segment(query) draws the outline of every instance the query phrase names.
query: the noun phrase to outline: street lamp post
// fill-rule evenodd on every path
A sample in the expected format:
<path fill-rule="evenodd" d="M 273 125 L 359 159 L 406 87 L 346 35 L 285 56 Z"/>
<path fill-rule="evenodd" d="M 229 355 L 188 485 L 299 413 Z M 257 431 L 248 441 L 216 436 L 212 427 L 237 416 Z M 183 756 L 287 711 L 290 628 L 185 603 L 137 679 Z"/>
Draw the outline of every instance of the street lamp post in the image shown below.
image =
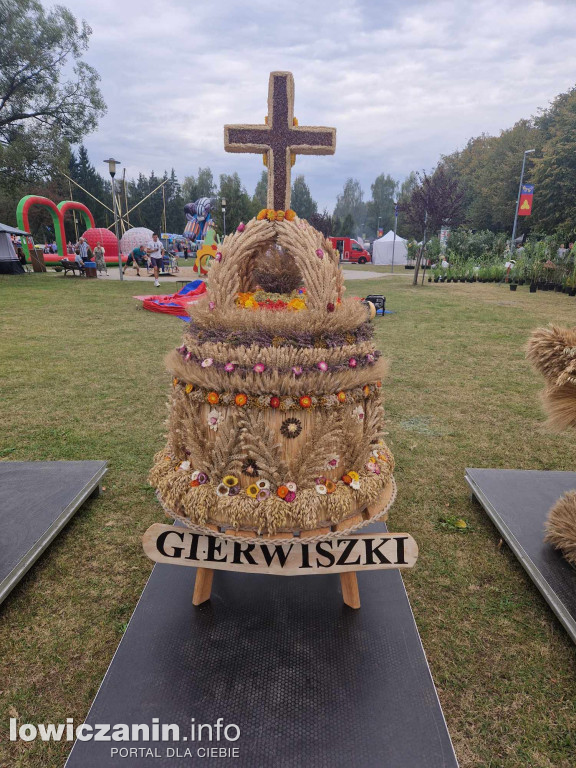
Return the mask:
<path fill-rule="evenodd" d="M 103 162 L 108 163 L 109 171 L 111 178 L 112 191 L 114 224 L 115 234 L 117 239 L 118 247 L 119 277 L 122 282 L 123 278 L 122 259 L 120 249 L 120 244 L 118 220 L 117 209 L 117 203 L 115 187 L 116 166 L 120 164 L 120 161 L 114 159 L 111 157 Z"/>
<path fill-rule="evenodd" d="M 515 247 L 516 231 L 517 227 L 518 211 L 519 206 L 525 168 L 526 159 L 526 155 L 535 152 L 535 149 L 531 149 L 524 151 L 522 167 L 519 186 L 518 191 L 517 202 L 515 212 L 512 236 L 511 246 L 510 250 L 510 254 L 512 257 Z"/>
<path fill-rule="evenodd" d="M 225 237 L 226 233 L 226 199 L 222 197 L 221 201 L 223 220 L 223 234 Z"/>

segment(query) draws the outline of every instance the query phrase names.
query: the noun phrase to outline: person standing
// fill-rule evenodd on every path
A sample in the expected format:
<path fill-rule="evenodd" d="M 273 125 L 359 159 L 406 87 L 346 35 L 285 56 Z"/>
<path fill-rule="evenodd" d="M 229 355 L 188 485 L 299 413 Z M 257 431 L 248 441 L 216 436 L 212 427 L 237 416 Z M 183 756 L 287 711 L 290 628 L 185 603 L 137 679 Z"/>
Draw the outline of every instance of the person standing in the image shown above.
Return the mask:
<path fill-rule="evenodd" d="M 103 269 L 108 276 L 106 261 L 105 263 L 105 250 L 99 241 L 98 241 L 94 250 L 94 256 L 97 269 L 101 273 Z"/>
<path fill-rule="evenodd" d="M 153 233 L 152 239 L 147 245 L 147 251 L 149 255 L 154 274 L 154 283 L 155 287 L 160 287 L 159 278 L 159 274 L 162 268 L 164 249 L 162 242 L 160 241 L 157 233 Z"/>
<path fill-rule="evenodd" d="M 85 261 L 89 261 L 92 257 L 92 251 L 88 243 L 85 238 L 81 237 L 79 243 L 78 252 L 75 260 L 81 267 Z"/>

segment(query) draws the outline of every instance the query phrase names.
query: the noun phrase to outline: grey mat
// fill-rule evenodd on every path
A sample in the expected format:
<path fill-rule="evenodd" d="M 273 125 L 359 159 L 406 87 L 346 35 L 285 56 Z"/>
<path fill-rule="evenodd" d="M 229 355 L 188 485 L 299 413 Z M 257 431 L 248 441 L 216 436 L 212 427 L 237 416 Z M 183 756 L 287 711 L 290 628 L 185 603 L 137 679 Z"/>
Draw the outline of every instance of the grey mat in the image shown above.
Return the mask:
<path fill-rule="evenodd" d="M 239 747 L 239 757 L 230 759 L 231 765 L 256 768 L 384 768 L 434 768 L 458 766 L 400 574 L 393 571 L 359 573 L 362 607 L 358 612 L 343 605 L 338 576 L 328 575 L 296 578 L 215 571 L 211 601 L 195 609 L 191 602 L 196 569 L 174 565 L 156 564 L 89 713 L 86 723 L 152 723 L 152 718 L 180 726 L 180 736 L 189 733 L 189 721 L 214 724 L 219 717 L 241 728 L 239 740 L 222 745 Z M 196 749 L 208 742 L 76 742 L 65 768 L 151 767 L 206 764 L 206 759 L 196 755 Z M 111 757 L 111 748 L 157 748 L 160 757 Z M 168 748 L 191 749 L 194 756 L 178 761 L 166 755 Z"/>
<path fill-rule="evenodd" d="M 576 489 L 576 472 L 512 470 L 475 469 L 467 468 L 466 479 L 473 493 L 493 521 L 505 540 L 566 629 L 573 641 L 576 642 L 576 571 L 565 560 L 560 553 L 544 541 L 544 523 L 550 509 L 562 494 L 569 490 Z"/>
<path fill-rule="evenodd" d="M 48 461 L 44 462 L 0 462 L 0 604 L 87 498 L 97 490 L 100 482 L 106 471 L 106 461 Z"/>

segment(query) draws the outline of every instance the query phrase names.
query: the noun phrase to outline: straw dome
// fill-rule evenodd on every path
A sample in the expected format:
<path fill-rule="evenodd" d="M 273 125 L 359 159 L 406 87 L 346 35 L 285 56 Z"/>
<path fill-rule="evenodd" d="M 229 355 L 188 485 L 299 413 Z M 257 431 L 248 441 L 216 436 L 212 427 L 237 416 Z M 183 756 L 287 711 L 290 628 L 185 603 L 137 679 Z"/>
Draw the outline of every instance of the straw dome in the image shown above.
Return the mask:
<path fill-rule="evenodd" d="M 167 364 L 173 378 L 167 445 L 156 457 L 150 478 L 168 515 L 191 525 L 239 533 L 275 536 L 284 532 L 308 534 L 355 527 L 360 521 L 382 513 L 394 499 L 393 458 L 383 439 L 382 381 L 387 365 L 372 342 L 373 330 L 367 307 L 357 299 L 344 298 L 344 280 L 336 252 L 322 234 L 292 212 L 265 211 L 225 240 L 208 274 L 206 296 L 188 309 L 192 318 L 180 347 L 169 354 Z"/>

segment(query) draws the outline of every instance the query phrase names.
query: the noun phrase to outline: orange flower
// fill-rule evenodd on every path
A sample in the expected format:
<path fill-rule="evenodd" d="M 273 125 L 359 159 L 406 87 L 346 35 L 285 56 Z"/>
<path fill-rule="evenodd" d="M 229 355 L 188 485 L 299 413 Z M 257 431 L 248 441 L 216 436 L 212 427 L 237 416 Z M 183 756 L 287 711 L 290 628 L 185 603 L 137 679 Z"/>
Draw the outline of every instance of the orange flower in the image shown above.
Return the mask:
<path fill-rule="evenodd" d="M 309 396 L 302 396 L 299 400 L 300 406 L 303 408 L 310 408 L 312 404 L 311 397 Z"/>
<path fill-rule="evenodd" d="M 258 221 L 265 219 L 267 216 L 268 210 L 266 209 L 262 209 L 257 215 L 258 216 L 256 217 Z"/>
<path fill-rule="evenodd" d="M 185 392 L 186 394 L 190 394 L 193 390 L 194 388 L 192 384 L 187 384 L 185 388 Z"/>
<path fill-rule="evenodd" d="M 346 474 L 342 476 L 342 480 L 345 484 L 350 485 L 352 482 L 352 477 L 351 477 L 347 474 Z"/>
<path fill-rule="evenodd" d="M 332 493 L 336 490 L 336 486 L 334 482 L 331 480 L 326 480 L 325 484 L 326 490 L 328 494 Z"/>
<path fill-rule="evenodd" d="M 208 393 L 207 398 L 208 402 L 211 404 L 218 404 L 219 400 L 219 394 L 213 391 Z"/>
<path fill-rule="evenodd" d="M 382 383 L 379 379 L 376 383 L 376 387 L 381 388 L 382 384 Z"/>
<path fill-rule="evenodd" d="M 247 395 L 243 393 L 238 393 L 235 397 L 235 404 L 238 406 L 244 406 L 247 402 Z"/>
<path fill-rule="evenodd" d="M 276 213 L 273 209 L 269 209 L 266 216 L 269 221 L 274 221 L 276 218 Z"/>
<path fill-rule="evenodd" d="M 279 497 L 283 499 L 284 499 L 289 492 L 289 489 L 284 485 L 282 485 L 278 487 L 276 492 Z"/>
<path fill-rule="evenodd" d="M 277 211 L 276 212 L 276 220 L 279 221 L 283 221 L 285 217 L 285 212 L 281 210 Z"/>
<path fill-rule="evenodd" d="M 190 488 L 191 487 L 198 487 L 200 484 L 198 480 L 194 480 L 189 483 Z"/>
<path fill-rule="evenodd" d="M 366 397 L 368 397 L 370 393 L 370 389 L 369 385 L 365 385 L 363 388 L 363 392 Z"/>
<path fill-rule="evenodd" d="M 337 397 L 340 403 L 344 403 L 346 400 L 346 395 L 344 391 L 341 391 L 337 393 Z"/>
<path fill-rule="evenodd" d="M 297 215 L 295 211 L 291 209 L 290 209 L 285 212 L 285 219 L 289 221 L 293 221 L 296 217 L 296 215 Z"/>
<path fill-rule="evenodd" d="M 173 386 L 176 387 L 178 385 L 179 381 L 177 377 L 174 377 L 173 380 Z"/>

